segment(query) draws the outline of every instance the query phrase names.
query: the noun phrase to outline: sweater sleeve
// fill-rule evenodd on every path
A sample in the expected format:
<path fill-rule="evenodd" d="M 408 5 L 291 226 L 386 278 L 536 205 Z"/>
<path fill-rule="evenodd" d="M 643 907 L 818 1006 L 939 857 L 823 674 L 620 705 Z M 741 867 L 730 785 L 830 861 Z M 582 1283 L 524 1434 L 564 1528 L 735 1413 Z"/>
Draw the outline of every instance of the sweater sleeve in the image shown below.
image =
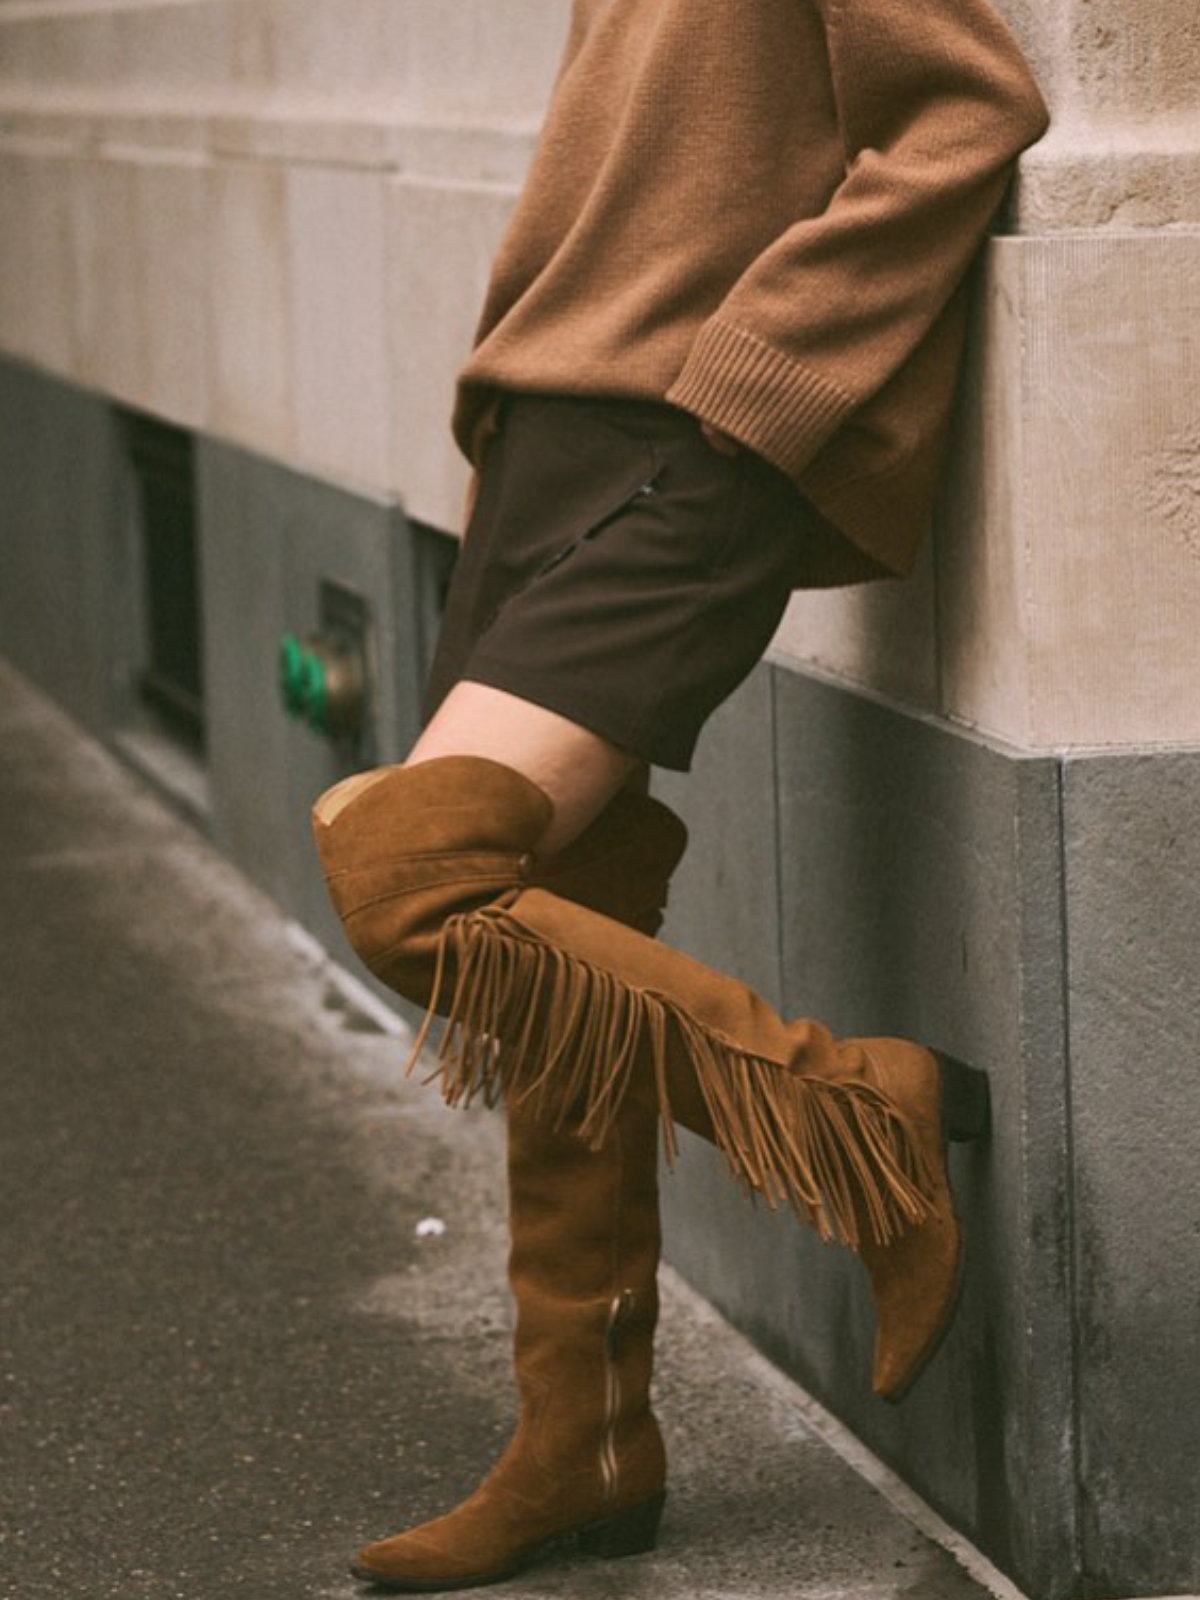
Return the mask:
<path fill-rule="evenodd" d="M 848 417 L 906 362 L 933 326 L 970 264 L 1007 189 L 1017 155 L 1045 132 L 1050 118 L 1014 36 L 985 0 L 804 0 L 817 5 L 824 21 L 836 110 L 845 152 L 846 173 L 823 213 L 790 228 L 750 265 L 700 331 L 667 399 L 733 435 L 795 477 Z"/>

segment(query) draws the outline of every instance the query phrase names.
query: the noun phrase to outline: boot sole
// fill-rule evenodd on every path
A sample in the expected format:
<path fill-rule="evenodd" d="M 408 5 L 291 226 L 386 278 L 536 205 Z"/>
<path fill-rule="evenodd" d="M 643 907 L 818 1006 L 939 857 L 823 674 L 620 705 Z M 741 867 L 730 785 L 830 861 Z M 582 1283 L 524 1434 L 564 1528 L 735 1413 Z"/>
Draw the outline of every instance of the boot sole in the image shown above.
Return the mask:
<path fill-rule="evenodd" d="M 530 1547 L 516 1559 L 502 1567 L 481 1574 L 441 1579 L 390 1577 L 353 1562 L 349 1570 L 356 1579 L 389 1592 L 431 1593 L 458 1591 L 487 1586 L 506 1581 L 548 1556 L 573 1550 L 579 1554 L 603 1560 L 618 1559 L 651 1552 L 656 1548 L 659 1524 L 666 1501 L 665 1493 L 651 1500 L 625 1509 L 613 1515 L 558 1532 Z"/>
<path fill-rule="evenodd" d="M 939 1069 L 941 1088 L 941 1113 L 944 1149 L 951 1142 L 964 1143 L 984 1139 L 991 1130 L 990 1084 L 985 1073 L 943 1053 L 933 1051 Z M 959 1238 L 954 1284 L 944 1315 L 927 1344 L 920 1358 L 901 1383 L 880 1396 L 886 1403 L 897 1404 L 904 1400 L 942 1347 L 957 1314 L 965 1282 L 965 1231 L 953 1204 L 953 1194 L 947 1174 L 947 1187 L 951 1195 L 951 1207 Z"/>

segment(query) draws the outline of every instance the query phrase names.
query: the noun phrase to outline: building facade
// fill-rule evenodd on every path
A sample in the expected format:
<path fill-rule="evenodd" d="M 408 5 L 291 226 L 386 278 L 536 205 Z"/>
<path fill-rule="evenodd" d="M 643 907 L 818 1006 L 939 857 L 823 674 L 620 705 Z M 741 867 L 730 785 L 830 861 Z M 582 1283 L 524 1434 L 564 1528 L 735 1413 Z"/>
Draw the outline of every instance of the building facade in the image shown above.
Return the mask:
<path fill-rule="evenodd" d="M 665 935 L 844 1032 L 918 1035 L 990 1071 L 996 1117 L 990 1146 L 954 1156 L 972 1253 L 953 1337 L 911 1399 L 894 1411 L 866 1398 L 871 1311 L 853 1261 L 738 1197 L 707 1151 L 689 1146 L 667 1187 L 670 1256 L 715 1301 L 1037 1600 L 1200 1590 L 1200 1409 L 1189 1397 L 1200 1348 L 1200 1019 L 1200 109 L 1200 29 L 1193 0 L 997 0 L 1033 61 L 1055 124 L 1029 153 L 977 267 L 971 340 L 932 540 L 912 580 L 795 597 L 767 659 L 711 724 L 693 777 L 656 780 L 694 831 Z M 337 949 L 306 835 L 307 801 L 348 765 L 401 757 L 412 739 L 467 481 L 446 429 L 454 373 L 468 346 L 492 254 L 527 165 L 566 24 L 567 0 L 0 0 L 0 650 L 177 798 L 231 857 Z M 363 661 L 366 713 L 341 734 L 307 688 L 313 635 Z"/>

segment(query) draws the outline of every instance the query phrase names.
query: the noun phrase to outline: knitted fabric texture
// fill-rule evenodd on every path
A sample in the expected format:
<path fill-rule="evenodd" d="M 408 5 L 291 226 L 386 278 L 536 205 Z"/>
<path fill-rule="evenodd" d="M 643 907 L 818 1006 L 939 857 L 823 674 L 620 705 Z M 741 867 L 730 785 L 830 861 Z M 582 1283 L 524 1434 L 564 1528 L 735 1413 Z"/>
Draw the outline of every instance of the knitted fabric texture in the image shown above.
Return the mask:
<path fill-rule="evenodd" d="M 928 524 L 964 334 L 967 273 L 1004 196 L 1016 159 L 1049 125 L 1045 105 L 1012 34 L 983 0 L 576 0 L 564 56 L 532 168 L 496 258 L 473 353 L 460 375 L 454 434 L 469 456 L 476 422 L 498 390 L 663 398 L 725 430 L 780 468 L 864 557 L 867 570 L 909 571 Z"/>

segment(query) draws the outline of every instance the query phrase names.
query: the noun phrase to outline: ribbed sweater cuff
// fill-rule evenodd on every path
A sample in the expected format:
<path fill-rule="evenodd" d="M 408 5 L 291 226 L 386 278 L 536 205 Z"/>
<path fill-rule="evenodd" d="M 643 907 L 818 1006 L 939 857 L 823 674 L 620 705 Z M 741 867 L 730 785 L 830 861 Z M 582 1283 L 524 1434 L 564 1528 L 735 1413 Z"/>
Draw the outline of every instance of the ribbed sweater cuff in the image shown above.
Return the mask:
<path fill-rule="evenodd" d="M 666 394 L 667 400 L 742 441 L 792 477 L 798 475 L 856 405 L 852 396 L 748 332 L 714 317 L 705 324 L 692 346 L 681 373 Z"/>

